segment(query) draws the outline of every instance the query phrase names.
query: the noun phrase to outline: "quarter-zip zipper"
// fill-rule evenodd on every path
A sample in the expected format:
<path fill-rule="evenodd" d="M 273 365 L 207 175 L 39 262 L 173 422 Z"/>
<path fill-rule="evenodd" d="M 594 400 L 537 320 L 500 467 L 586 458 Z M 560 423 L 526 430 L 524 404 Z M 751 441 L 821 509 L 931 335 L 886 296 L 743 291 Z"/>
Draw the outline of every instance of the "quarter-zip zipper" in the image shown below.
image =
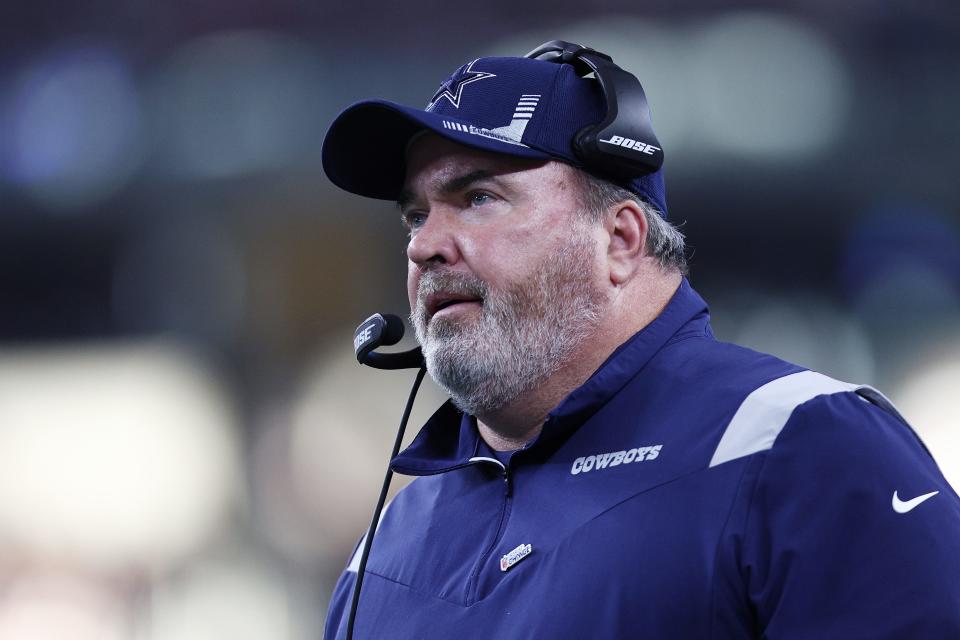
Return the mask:
<path fill-rule="evenodd" d="M 512 493 L 512 485 L 511 476 L 507 467 L 499 459 L 482 456 L 476 456 L 471 458 L 470 458 L 468 462 L 473 463 L 489 463 L 494 464 L 500 468 L 502 472 L 506 488 L 507 496 L 508 498 Z"/>
<path fill-rule="evenodd" d="M 470 606 L 476 601 L 480 574 L 485 567 L 493 551 L 500 542 L 505 530 L 512 506 L 512 481 L 509 468 L 498 460 L 494 458 L 484 457 L 475 457 L 470 459 L 471 462 L 496 464 L 502 471 L 504 483 L 504 491 L 499 524 L 495 535 L 489 546 L 481 555 L 479 562 L 469 578 L 465 598 L 466 605 Z"/>

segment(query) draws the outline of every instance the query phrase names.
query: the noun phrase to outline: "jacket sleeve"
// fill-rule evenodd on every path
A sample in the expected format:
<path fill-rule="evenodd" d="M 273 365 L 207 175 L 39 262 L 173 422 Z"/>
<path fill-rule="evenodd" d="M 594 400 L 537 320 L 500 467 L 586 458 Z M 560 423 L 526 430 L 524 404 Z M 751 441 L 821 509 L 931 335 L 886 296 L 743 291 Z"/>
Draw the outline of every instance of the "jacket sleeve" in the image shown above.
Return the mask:
<path fill-rule="evenodd" d="M 960 638 L 960 499 L 944 478 L 929 453 L 911 429 L 895 415 L 850 392 L 820 396 L 797 407 L 764 460 L 752 491 L 742 546 L 741 571 L 761 637 L 773 640 L 795 640 L 812 638 L 931 639 Z"/>
<path fill-rule="evenodd" d="M 361 538 L 351 557 L 349 562 L 337 582 L 327 611 L 323 640 L 343 640 L 346 636 L 349 613 L 357 574 L 356 567 L 359 561 L 358 555 L 365 538 Z"/>

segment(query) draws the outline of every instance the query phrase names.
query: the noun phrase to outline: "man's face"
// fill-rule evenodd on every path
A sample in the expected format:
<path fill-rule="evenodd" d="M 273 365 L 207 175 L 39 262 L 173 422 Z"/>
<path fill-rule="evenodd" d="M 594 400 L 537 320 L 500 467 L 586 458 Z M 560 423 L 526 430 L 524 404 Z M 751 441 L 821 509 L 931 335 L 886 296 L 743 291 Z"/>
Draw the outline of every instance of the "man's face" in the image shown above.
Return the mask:
<path fill-rule="evenodd" d="M 598 324 L 606 298 L 602 274 L 602 228 L 585 221 L 572 170 L 561 163 L 525 160 L 470 149 L 428 134 L 416 140 L 409 150 L 405 188 L 399 203 L 411 235 L 408 251 L 408 290 L 412 321 L 432 375 L 463 410 L 475 415 L 498 410 L 547 379 L 560 368 Z"/>

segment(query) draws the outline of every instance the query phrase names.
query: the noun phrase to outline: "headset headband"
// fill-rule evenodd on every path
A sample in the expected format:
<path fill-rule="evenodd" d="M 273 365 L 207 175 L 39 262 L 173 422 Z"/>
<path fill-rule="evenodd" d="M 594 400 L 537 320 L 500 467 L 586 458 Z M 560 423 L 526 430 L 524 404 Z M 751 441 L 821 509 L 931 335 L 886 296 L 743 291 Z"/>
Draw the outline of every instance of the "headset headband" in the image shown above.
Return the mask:
<path fill-rule="evenodd" d="M 553 39 L 526 54 L 526 58 L 571 64 L 581 78 L 593 72 L 600 85 L 606 104 L 606 116 L 599 124 L 588 126 L 577 133 L 573 142 L 574 150 L 588 168 L 603 174 L 626 178 L 649 174 L 659 170 L 664 160 L 663 150 L 652 129 L 649 108 L 643 88 L 637 77 L 614 64 L 611 56 L 581 45 Z"/>

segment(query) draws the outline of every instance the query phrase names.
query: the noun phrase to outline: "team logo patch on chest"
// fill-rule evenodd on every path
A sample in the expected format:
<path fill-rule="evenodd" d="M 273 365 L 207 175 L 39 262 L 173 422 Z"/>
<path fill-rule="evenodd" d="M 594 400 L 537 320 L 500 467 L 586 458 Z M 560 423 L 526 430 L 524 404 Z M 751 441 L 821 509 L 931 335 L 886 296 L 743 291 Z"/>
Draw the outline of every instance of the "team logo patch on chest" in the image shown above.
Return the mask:
<path fill-rule="evenodd" d="M 579 457 L 573 462 L 570 472 L 573 475 L 620 466 L 621 465 L 654 460 L 658 457 L 663 445 L 647 446 L 612 452 Z"/>
<path fill-rule="evenodd" d="M 526 544 L 521 544 L 505 555 L 500 558 L 500 568 L 502 572 L 505 572 L 525 558 L 532 552 L 532 545 L 528 543 Z"/>

